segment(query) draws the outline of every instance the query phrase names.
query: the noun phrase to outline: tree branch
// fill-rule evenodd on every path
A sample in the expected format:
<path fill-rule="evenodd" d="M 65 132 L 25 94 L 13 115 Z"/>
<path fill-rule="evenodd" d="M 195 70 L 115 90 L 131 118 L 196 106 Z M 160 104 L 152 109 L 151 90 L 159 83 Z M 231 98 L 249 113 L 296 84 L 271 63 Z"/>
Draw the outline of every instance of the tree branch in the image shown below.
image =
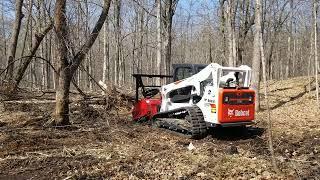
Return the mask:
<path fill-rule="evenodd" d="M 73 59 L 70 69 L 72 74 L 74 73 L 79 66 L 82 61 L 94 43 L 107 17 L 111 1 L 112 0 L 104 0 L 104 7 L 97 22 L 88 39 L 85 43 L 80 49 Z"/>

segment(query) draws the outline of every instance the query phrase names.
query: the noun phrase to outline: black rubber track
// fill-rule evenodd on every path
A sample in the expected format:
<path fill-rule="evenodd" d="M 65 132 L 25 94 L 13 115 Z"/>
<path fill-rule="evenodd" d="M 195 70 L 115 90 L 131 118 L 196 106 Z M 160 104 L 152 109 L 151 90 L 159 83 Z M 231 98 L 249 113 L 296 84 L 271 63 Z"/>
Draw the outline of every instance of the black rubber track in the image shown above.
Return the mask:
<path fill-rule="evenodd" d="M 207 128 L 202 112 L 200 108 L 196 106 L 195 106 L 184 109 L 179 110 L 181 111 L 185 111 L 185 115 L 184 115 L 182 120 L 180 115 L 180 117 L 176 117 L 174 114 L 179 111 L 167 112 L 161 113 L 161 117 L 156 117 L 152 123 L 153 126 L 166 129 L 169 131 L 174 132 L 193 139 L 200 139 L 206 137 L 207 133 Z M 188 124 L 181 124 L 181 120 Z"/>
<path fill-rule="evenodd" d="M 190 114 L 186 116 L 186 120 L 191 124 L 191 137 L 194 139 L 199 139 L 204 138 L 207 134 L 207 127 L 205 122 L 204 119 L 202 112 L 200 108 L 196 106 L 192 106 L 194 107 L 188 108 L 188 114 Z"/>

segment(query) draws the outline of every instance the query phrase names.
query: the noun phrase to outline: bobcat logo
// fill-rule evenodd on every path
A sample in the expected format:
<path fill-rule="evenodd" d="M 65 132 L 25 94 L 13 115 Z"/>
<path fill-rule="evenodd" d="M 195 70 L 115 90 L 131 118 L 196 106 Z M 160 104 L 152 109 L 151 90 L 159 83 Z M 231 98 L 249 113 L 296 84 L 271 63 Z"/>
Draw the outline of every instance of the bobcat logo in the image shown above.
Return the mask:
<path fill-rule="evenodd" d="M 228 116 L 234 116 L 234 109 L 228 109 Z"/>
<path fill-rule="evenodd" d="M 250 115 L 250 111 L 248 110 L 242 110 L 228 109 L 228 116 L 231 117 L 229 116 L 244 117 L 249 117 Z"/>

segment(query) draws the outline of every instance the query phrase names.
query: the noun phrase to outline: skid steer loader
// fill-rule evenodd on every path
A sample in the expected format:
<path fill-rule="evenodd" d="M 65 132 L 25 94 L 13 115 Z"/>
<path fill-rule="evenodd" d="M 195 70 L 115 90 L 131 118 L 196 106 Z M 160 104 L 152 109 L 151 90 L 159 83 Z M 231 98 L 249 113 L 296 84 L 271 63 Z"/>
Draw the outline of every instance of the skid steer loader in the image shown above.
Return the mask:
<path fill-rule="evenodd" d="M 255 94 L 254 90 L 250 89 L 251 68 L 247 66 L 233 67 L 224 67 L 215 63 L 207 65 L 195 64 L 177 64 L 173 65 L 173 76 L 136 74 L 132 75 L 136 78 L 136 101 L 132 113 L 134 121 L 138 121 L 142 119 L 154 121 L 158 126 L 186 134 L 194 138 L 200 138 L 205 136 L 208 128 L 218 126 L 226 127 L 233 126 L 244 126 L 253 123 L 255 113 L 254 109 L 255 105 Z M 173 82 L 163 86 L 145 86 L 142 79 L 143 77 L 156 78 L 172 78 Z M 141 87 L 143 98 L 139 98 L 139 90 Z"/>

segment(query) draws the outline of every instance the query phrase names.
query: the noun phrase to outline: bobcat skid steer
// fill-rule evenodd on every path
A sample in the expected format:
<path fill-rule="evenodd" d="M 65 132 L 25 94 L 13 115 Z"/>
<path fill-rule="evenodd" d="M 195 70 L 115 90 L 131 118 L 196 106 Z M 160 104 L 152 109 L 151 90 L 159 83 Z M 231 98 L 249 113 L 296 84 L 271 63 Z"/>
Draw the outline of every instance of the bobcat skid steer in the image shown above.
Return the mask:
<path fill-rule="evenodd" d="M 200 138 L 205 136 L 208 128 L 216 126 L 228 127 L 233 126 L 244 126 L 253 123 L 255 113 L 254 109 L 255 105 L 255 94 L 254 90 L 250 89 L 251 68 L 247 66 L 233 67 L 223 67 L 215 63 L 207 65 L 187 64 L 179 64 L 173 66 L 173 82 L 161 87 L 160 92 L 156 89 L 146 89 L 141 79 L 142 75 L 134 75 L 136 78 L 137 90 L 142 87 L 144 98 L 138 100 L 138 93 L 136 103 L 133 108 L 133 120 L 139 120 L 143 118 L 149 120 L 154 120 L 158 126 L 179 132 L 191 136 L 191 138 Z M 150 76 L 163 78 L 171 76 L 149 75 Z M 161 94 L 156 97 L 157 92 Z"/>

